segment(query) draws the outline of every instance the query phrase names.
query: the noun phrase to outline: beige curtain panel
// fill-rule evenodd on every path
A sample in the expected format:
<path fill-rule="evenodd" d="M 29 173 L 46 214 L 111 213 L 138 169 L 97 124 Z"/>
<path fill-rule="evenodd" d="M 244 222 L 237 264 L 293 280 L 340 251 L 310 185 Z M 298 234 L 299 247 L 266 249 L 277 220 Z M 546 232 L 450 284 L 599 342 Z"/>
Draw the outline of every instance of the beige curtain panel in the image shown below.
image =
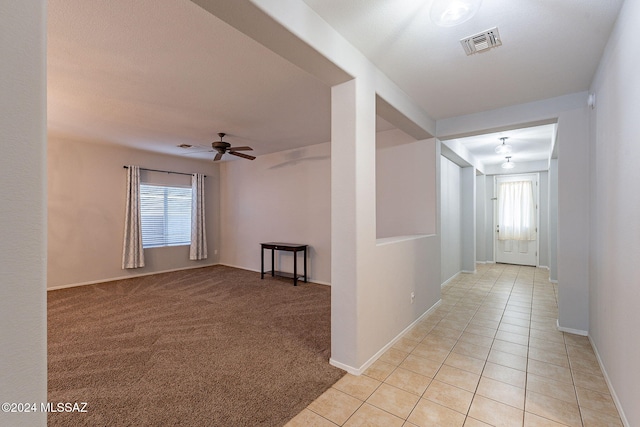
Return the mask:
<path fill-rule="evenodd" d="M 122 263 L 122 269 L 127 269 L 145 267 L 142 237 L 141 217 L 140 208 L 140 168 L 137 166 L 127 166 L 127 188 L 126 201 L 125 224 Z"/>
<path fill-rule="evenodd" d="M 194 173 L 192 176 L 192 194 L 191 229 L 190 260 L 201 260 L 207 258 L 207 246 L 205 220 L 205 202 L 204 187 L 205 175 Z"/>

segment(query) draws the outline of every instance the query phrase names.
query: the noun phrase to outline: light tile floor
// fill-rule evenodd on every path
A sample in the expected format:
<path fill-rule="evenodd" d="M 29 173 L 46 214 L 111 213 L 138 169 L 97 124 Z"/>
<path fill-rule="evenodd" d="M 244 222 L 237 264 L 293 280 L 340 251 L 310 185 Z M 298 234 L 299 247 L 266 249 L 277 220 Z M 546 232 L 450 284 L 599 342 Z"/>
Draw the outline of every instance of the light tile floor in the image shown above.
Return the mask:
<path fill-rule="evenodd" d="M 441 304 L 400 339 L 361 376 L 346 375 L 286 425 L 290 427 L 305 426 L 474 426 L 623 426 L 590 343 L 586 337 L 559 332 L 556 328 L 557 310 L 557 286 L 549 283 L 547 270 L 530 267 L 496 265 L 479 265 L 477 274 L 461 274 L 443 288 Z"/>

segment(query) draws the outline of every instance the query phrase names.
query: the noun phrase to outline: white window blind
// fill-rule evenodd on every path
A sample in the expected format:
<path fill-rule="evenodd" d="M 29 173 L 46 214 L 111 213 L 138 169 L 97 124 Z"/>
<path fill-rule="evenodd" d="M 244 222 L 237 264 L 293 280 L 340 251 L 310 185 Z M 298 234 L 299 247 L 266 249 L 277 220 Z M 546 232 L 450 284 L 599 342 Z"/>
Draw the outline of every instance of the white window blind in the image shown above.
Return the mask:
<path fill-rule="evenodd" d="M 140 200 L 143 248 L 169 246 L 190 245 L 191 239 L 191 215 L 192 193 L 191 187 L 175 187 L 147 184 L 140 184 Z"/>

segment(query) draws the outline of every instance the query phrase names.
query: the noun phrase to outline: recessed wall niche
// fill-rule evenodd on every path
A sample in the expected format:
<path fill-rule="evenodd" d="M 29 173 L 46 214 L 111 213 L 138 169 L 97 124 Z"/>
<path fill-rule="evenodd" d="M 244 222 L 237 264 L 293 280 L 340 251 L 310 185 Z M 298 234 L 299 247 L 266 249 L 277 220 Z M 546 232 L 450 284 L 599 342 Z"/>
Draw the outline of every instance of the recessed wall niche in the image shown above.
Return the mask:
<path fill-rule="evenodd" d="M 435 138 L 419 141 L 400 130 L 378 119 L 376 138 L 376 227 L 377 239 L 421 235 L 436 234 L 436 161 Z"/>

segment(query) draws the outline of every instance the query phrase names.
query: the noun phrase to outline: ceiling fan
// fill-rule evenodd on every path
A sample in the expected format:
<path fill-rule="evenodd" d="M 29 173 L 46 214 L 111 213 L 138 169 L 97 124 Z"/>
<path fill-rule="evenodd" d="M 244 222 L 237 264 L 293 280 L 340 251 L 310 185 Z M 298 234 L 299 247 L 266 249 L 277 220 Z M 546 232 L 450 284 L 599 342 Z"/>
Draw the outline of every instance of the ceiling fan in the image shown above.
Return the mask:
<path fill-rule="evenodd" d="M 230 143 L 223 141 L 223 139 L 226 134 L 224 133 L 218 133 L 219 138 L 220 136 L 220 141 L 216 141 L 211 144 L 213 148 L 217 153 L 215 157 L 214 156 L 214 161 L 221 160 L 222 156 L 226 153 L 243 158 L 253 160 L 257 157 L 238 152 L 239 151 L 244 151 L 253 150 L 250 146 L 231 147 Z"/>

